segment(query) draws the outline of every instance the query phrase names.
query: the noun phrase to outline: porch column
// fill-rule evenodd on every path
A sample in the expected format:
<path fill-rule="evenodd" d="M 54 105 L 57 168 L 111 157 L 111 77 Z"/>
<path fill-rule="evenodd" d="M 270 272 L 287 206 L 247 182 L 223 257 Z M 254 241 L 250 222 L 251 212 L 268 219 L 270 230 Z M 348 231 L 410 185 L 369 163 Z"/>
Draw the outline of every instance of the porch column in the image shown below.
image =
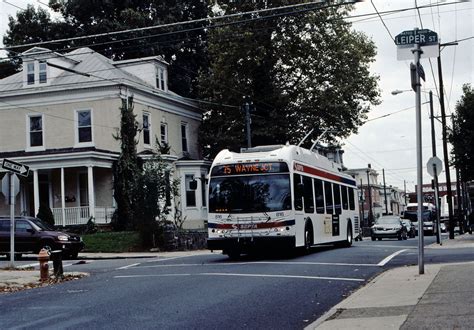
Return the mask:
<path fill-rule="evenodd" d="M 88 166 L 88 188 L 89 216 L 91 216 L 95 218 L 95 196 L 94 183 L 93 172 L 93 168 L 92 166 Z"/>
<path fill-rule="evenodd" d="M 40 204 L 39 187 L 38 170 L 33 170 L 33 178 L 34 198 L 34 216 L 38 215 Z"/>
<path fill-rule="evenodd" d="M 62 217 L 62 225 L 64 228 L 66 224 L 65 219 L 65 172 L 63 167 L 61 167 L 61 199 Z"/>

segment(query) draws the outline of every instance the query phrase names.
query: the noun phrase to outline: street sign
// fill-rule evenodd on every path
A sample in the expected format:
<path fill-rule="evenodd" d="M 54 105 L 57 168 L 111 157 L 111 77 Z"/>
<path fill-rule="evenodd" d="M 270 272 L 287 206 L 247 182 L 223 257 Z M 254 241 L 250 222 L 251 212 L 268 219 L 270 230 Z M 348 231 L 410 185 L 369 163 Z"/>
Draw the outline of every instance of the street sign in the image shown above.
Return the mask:
<path fill-rule="evenodd" d="M 25 165 L 6 159 L 4 159 L 2 165 L 3 168 L 8 170 L 14 173 L 27 177 L 29 173 L 29 167 Z"/>
<path fill-rule="evenodd" d="M 436 167 L 436 176 L 440 176 L 439 175 L 442 170 L 442 161 L 436 156 L 434 156 L 429 159 L 427 163 L 427 170 L 429 174 L 433 177 L 435 177 L 434 168 L 435 165 Z"/>
<path fill-rule="evenodd" d="M 438 37 L 437 33 L 428 29 L 416 29 L 412 30 L 404 31 L 395 37 L 395 44 L 399 46 L 419 44 L 420 46 L 429 45 L 433 45 L 438 44 Z"/>
<path fill-rule="evenodd" d="M 10 184 L 9 175 L 5 175 L 1 181 L 1 192 L 5 197 L 5 203 L 9 205 L 10 199 L 7 197 L 11 196 L 10 191 Z M 20 185 L 19 184 L 19 180 L 17 176 L 15 175 L 11 175 L 12 181 L 13 179 L 14 188 L 13 195 L 16 196 L 19 192 Z"/>
<path fill-rule="evenodd" d="M 435 57 L 439 56 L 439 42 L 437 33 L 428 29 L 415 29 L 413 30 L 404 31 L 395 37 L 395 43 L 397 46 L 397 60 L 408 60 L 413 58 L 413 49 L 415 44 L 420 45 L 422 51 L 420 54 L 420 59 Z"/>

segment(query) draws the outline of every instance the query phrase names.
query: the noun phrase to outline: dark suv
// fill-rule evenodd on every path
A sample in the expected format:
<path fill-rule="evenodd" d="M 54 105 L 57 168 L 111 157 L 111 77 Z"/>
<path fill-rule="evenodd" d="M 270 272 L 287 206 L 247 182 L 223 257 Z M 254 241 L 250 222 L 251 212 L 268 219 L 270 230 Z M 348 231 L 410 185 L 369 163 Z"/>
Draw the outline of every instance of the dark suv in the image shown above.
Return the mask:
<path fill-rule="evenodd" d="M 84 248 L 84 244 L 80 236 L 55 230 L 54 228 L 37 218 L 31 217 L 23 217 L 15 217 L 15 253 L 16 257 L 21 257 L 21 254 L 30 253 L 37 253 L 43 248 L 54 250 L 62 250 L 65 257 L 73 258 L 77 258 L 79 252 Z M 8 256 L 10 253 L 10 217 L 0 216 L 0 255 L 4 254 Z"/>

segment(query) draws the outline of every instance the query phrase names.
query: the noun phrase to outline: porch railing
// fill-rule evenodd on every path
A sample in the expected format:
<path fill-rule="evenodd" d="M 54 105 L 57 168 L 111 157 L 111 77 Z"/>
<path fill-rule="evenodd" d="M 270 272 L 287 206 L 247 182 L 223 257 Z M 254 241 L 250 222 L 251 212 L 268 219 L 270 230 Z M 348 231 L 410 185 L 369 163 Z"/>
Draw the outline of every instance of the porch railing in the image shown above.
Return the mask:
<path fill-rule="evenodd" d="M 55 220 L 55 225 L 61 225 L 65 224 L 65 226 L 78 225 L 87 224 L 90 217 L 89 206 L 83 206 L 81 207 L 69 207 L 65 208 L 65 221 L 63 222 L 62 208 L 52 208 L 52 212 Z M 111 222 L 112 216 L 116 208 L 110 207 L 95 207 L 95 224 L 107 224 Z"/>

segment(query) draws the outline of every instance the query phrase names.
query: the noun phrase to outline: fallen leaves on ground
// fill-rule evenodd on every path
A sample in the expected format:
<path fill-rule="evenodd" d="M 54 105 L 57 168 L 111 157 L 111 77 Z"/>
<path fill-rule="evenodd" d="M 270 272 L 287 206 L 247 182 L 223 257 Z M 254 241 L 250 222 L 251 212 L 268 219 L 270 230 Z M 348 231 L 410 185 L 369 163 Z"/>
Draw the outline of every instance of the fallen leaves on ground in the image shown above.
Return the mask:
<path fill-rule="evenodd" d="M 31 283 L 21 285 L 13 283 L 9 285 L 4 285 L 0 284 L 0 294 L 5 293 L 17 292 L 19 291 L 36 288 L 41 287 L 45 287 L 47 286 L 64 282 L 76 280 L 86 276 L 86 274 L 67 274 L 61 277 L 52 277 L 47 281 Z"/>

